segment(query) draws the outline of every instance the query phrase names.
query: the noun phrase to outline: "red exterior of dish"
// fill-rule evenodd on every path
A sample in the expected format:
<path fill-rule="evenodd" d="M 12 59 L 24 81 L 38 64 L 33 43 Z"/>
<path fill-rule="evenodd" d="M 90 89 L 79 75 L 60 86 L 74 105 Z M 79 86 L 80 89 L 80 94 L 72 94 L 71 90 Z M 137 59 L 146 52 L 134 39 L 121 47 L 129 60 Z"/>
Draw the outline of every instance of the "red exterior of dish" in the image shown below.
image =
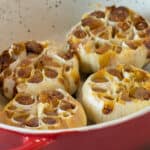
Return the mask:
<path fill-rule="evenodd" d="M 89 131 L 83 132 L 62 133 L 57 135 L 36 135 L 35 138 L 48 138 L 49 141 L 50 139 L 50 144 L 42 149 L 45 150 L 150 150 L 150 113 L 147 113 L 147 114 L 120 124 L 118 124 L 108 127 Z M 1 130 L 0 137 L 0 150 L 12 150 L 15 148 L 19 147 L 22 143 L 22 135 L 19 135 L 19 134 Z M 32 150 L 33 150 L 33 148 L 27 148 L 25 149 Z M 52 138 L 54 140 L 56 140 L 51 142 Z M 16 149 L 19 150 L 23 150 L 21 149 Z"/>

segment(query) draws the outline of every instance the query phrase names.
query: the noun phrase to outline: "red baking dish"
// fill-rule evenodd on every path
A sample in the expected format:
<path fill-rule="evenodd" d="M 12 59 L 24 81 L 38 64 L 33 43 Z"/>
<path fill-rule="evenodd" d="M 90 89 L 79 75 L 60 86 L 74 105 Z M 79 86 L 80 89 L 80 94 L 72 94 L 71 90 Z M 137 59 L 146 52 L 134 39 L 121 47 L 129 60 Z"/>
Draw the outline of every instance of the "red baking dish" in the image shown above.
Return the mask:
<path fill-rule="evenodd" d="M 139 112 L 120 119 L 97 125 L 93 125 L 85 127 L 64 130 L 46 131 L 33 131 L 26 129 L 18 128 L 0 124 L 0 148 L 4 150 L 35 150 L 39 149 L 48 150 L 48 149 L 57 150 L 61 149 L 70 150 L 70 149 L 74 150 L 78 149 L 79 150 L 85 149 L 89 150 L 93 149 L 96 150 L 100 149 L 107 150 L 109 149 L 114 150 L 150 150 L 150 131 L 149 127 L 150 121 L 150 116 L 149 107 Z"/>
<path fill-rule="evenodd" d="M 150 150 L 150 107 L 148 107 L 138 112 L 122 118 L 104 123 L 78 128 L 58 130 L 32 130 L 26 129 L 10 126 L 0 123 L 0 150 L 36 150 L 40 149 L 47 150 L 84 150 L 82 149 L 91 150 Z M 30 39 L 42 40 L 49 39 L 58 40 L 62 40 L 71 27 L 77 22 L 83 13 L 95 8 L 97 9 L 101 4 L 106 5 L 110 5 L 114 4 L 127 6 L 139 12 L 147 18 L 149 17 L 149 11 L 150 1 L 142 0 L 111 0 L 107 1 L 103 0 L 83 0 L 85 1 L 77 0 L 34 0 L 26 1 L 14 0 L 10 1 L 2 0 L 0 2 L 0 32 L 1 30 L 0 38 L 1 42 L 0 43 L 1 48 L 5 48 L 9 45 L 14 41 L 18 41 Z"/>

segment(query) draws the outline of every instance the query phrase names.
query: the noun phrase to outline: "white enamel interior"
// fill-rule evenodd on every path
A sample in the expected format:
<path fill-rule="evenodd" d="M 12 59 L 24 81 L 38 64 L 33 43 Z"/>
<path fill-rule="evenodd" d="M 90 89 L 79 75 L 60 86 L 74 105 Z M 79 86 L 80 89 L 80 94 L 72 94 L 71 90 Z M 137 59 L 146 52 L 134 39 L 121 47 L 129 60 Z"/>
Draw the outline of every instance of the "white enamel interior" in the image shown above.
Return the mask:
<path fill-rule="evenodd" d="M 147 18 L 150 19 L 150 0 L 0 0 L 0 49 L 3 50 L 7 48 L 12 42 L 16 41 L 29 40 L 33 39 L 38 40 L 45 40 L 47 39 L 60 41 L 64 41 L 66 34 L 72 26 L 78 22 L 82 14 L 89 11 L 103 7 L 106 5 L 113 5 L 111 4 L 128 6 Z M 10 126 L 2 124 L 0 124 L 0 128 L 8 129 L 22 133 L 41 134 L 57 133 L 61 132 L 74 131 L 84 131 L 102 128 L 117 124 L 143 115 L 150 112 L 150 106 L 141 111 L 119 119 L 100 124 L 84 127 L 72 129 L 62 130 L 52 130 L 54 131 L 47 130 L 41 131 L 25 129 Z"/>

